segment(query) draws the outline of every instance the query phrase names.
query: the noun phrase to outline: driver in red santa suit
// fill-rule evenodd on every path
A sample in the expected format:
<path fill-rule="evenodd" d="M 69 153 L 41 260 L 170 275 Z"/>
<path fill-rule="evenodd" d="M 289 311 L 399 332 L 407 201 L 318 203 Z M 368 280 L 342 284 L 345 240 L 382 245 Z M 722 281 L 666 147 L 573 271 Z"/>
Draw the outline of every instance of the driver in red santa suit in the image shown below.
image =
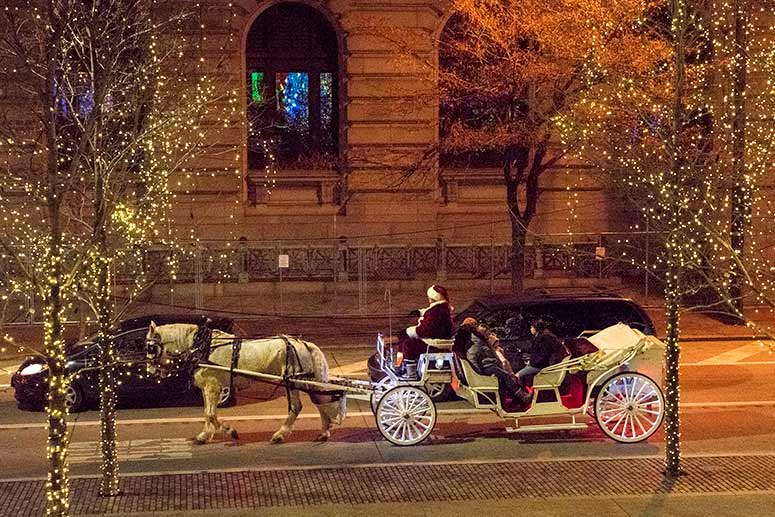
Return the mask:
<path fill-rule="evenodd" d="M 406 328 L 398 334 L 398 349 L 403 355 L 404 361 L 408 361 L 407 370 L 412 362 L 416 363 L 420 355 L 426 351 L 427 346 L 421 339 L 450 339 L 454 332 L 454 326 L 451 315 L 453 309 L 450 305 L 447 290 L 439 285 L 432 285 L 427 291 L 429 305 L 419 311 L 420 315 L 417 325 Z"/>

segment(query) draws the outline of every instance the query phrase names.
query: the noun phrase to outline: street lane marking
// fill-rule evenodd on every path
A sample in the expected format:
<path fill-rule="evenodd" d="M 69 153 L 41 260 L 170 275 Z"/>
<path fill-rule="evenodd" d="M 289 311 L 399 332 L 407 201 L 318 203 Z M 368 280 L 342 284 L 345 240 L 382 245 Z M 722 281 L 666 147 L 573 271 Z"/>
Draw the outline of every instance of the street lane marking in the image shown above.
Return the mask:
<path fill-rule="evenodd" d="M 756 406 L 765 407 L 775 407 L 775 400 L 767 400 L 765 401 L 701 402 L 681 403 L 680 407 L 686 409 L 699 408 L 752 407 Z M 117 420 L 117 425 L 135 425 L 193 423 L 203 423 L 203 417 L 178 417 L 171 418 L 135 419 Z M 269 415 L 222 415 L 222 421 L 273 421 L 286 419 L 288 414 L 271 414 Z M 489 409 L 455 408 L 453 409 L 441 409 L 436 412 L 441 415 L 457 415 L 494 414 Z M 15 424 L 0 424 L 0 430 L 45 428 L 45 423 L 17 423 Z M 98 420 L 68 422 L 70 429 L 77 427 L 95 427 L 101 424 Z M 351 417 L 373 416 L 372 411 L 348 412 L 346 416 Z M 297 418 L 319 418 L 318 412 L 301 413 Z"/>
<path fill-rule="evenodd" d="M 759 343 L 755 343 L 742 346 L 706 359 L 698 362 L 701 364 L 710 364 L 719 365 L 732 364 L 765 351 L 767 349 Z"/>
<path fill-rule="evenodd" d="M 717 366 L 754 366 L 775 365 L 775 361 L 737 361 L 739 362 L 723 363 L 706 363 L 704 362 L 686 363 L 681 362 L 680 367 L 694 367 Z"/>
<path fill-rule="evenodd" d="M 193 444 L 188 438 L 174 438 L 172 439 L 146 439 L 123 441 L 116 442 L 117 452 L 122 461 L 142 461 L 176 459 L 191 459 Z M 68 457 L 71 464 L 98 463 L 100 459 L 100 448 L 101 442 L 71 442 L 68 447 Z"/>

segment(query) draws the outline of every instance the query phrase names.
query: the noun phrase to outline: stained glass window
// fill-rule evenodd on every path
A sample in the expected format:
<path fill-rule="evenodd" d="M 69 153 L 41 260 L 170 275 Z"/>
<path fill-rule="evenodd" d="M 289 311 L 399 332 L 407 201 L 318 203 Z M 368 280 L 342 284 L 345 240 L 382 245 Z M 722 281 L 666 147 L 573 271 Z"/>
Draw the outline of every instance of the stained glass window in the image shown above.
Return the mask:
<path fill-rule="evenodd" d="M 309 130 L 309 77 L 307 73 L 293 72 L 279 73 L 276 76 L 276 86 L 277 108 L 278 111 L 284 119 L 286 126 L 290 129 L 305 132 Z"/>
<path fill-rule="evenodd" d="M 334 166 L 336 157 L 338 135 L 338 83 L 339 49 L 335 30 L 315 8 L 297 3 L 282 2 L 263 11 L 252 24 L 246 40 L 246 96 L 248 103 L 247 117 L 249 121 L 248 162 L 250 170 L 263 170 L 268 162 L 265 143 L 271 146 L 270 160 L 275 160 L 278 168 L 299 169 Z"/>

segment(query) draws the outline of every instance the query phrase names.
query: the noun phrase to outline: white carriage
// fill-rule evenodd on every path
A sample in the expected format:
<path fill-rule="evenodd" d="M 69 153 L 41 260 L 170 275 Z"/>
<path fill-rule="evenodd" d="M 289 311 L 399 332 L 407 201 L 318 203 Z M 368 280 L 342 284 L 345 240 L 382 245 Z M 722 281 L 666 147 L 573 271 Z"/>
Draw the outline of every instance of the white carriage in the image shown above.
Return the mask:
<path fill-rule="evenodd" d="M 412 381 L 401 379 L 390 366 L 393 358 L 387 357 L 383 337 L 378 335 L 377 349 L 387 377 L 375 385 L 370 397 L 378 428 L 387 440 L 397 445 L 415 445 L 429 437 L 436 423 L 436 406 L 430 394 L 441 383 L 448 382 L 450 373 L 444 362 L 451 361 L 452 385 L 456 393 L 476 409 L 491 410 L 504 419 L 514 419 L 516 425 L 506 429 L 513 432 L 547 431 L 585 429 L 593 418 L 607 436 L 621 443 L 635 443 L 649 438 L 661 425 L 664 413 L 664 397 L 661 389 L 663 373 L 662 361 L 664 346 L 659 340 L 622 324 L 616 324 L 588 338 L 599 350 L 579 357 L 567 356 L 560 362 L 543 369 L 534 378 L 532 389 L 532 402 L 525 410 L 513 411 L 504 407 L 495 377 L 478 374 L 467 360 L 444 350 L 451 349 L 452 340 L 434 340 L 427 344 L 443 352 L 423 354 L 418 364 L 419 379 Z M 562 422 L 534 424 L 530 422 L 548 417 L 563 418 Z"/>

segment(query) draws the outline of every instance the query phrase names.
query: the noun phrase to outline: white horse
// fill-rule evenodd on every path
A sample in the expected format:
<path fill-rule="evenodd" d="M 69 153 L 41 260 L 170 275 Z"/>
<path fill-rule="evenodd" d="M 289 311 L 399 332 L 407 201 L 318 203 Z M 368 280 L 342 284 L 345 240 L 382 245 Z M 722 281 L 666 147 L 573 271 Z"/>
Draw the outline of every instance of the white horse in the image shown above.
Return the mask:
<path fill-rule="evenodd" d="M 262 339 L 243 340 L 236 369 L 281 376 L 288 374 L 311 374 L 311 380 L 327 382 L 329 378 L 329 367 L 325 356 L 316 345 L 291 337 L 282 336 Z M 202 444 L 209 442 L 218 431 L 234 439 L 238 438 L 237 433 L 229 424 L 220 422 L 217 417 L 217 406 L 224 386 L 229 386 L 229 372 L 200 367 L 194 370 L 194 384 L 201 390 L 204 401 L 205 422 L 203 431 L 196 436 L 196 442 Z M 163 371 L 166 360 L 192 349 L 194 338 L 199 326 L 190 324 L 155 325 L 152 321 L 146 340 L 162 347 L 162 353 L 158 360 L 159 368 Z M 323 393 L 310 393 L 310 397 L 320 413 L 322 430 L 316 441 L 327 441 L 333 424 L 341 424 L 346 416 L 346 398 L 342 392 L 341 398 Z M 212 349 L 207 359 L 210 363 L 229 368 L 232 362 L 232 351 L 236 336 L 214 329 L 212 333 Z M 271 444 L 283 443 L 290 433 L 302 407 L 299 390 L 289 389 L 289 413 L 284 423 L 271 439 Z M 235 376 L 233 381 L 235 391 L 257 381 L 246 376 Z M 296 353 L 288 357 L 288 342 Z"/>

